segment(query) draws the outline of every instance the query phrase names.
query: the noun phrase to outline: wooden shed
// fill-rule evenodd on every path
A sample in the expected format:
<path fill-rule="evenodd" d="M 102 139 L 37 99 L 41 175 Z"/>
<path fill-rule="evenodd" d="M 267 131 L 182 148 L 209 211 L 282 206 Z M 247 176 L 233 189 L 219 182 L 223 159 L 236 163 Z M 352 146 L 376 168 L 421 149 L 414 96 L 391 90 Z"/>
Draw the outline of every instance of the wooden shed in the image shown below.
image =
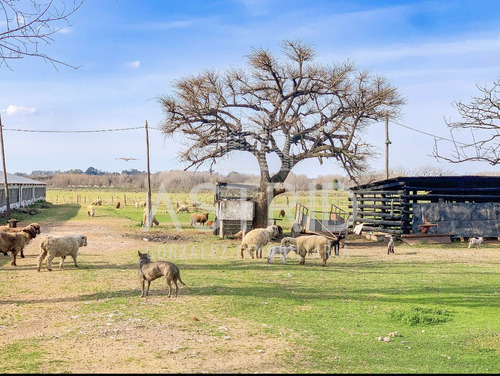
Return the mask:
<path fill-rule="evenodd" d="M 258 190 L 257 186 L 235 183 L 217 182 L 215 194 L 215 214 L 216 218 L 215 222 L 214 233 L 222 238 L 227 235 L 233 235 L 240 231 L 245 233 L 251 230 L 253 225 L 253 221 L 255 216 L 255 203 L 252 199 Z"/>
<path fill-rule="evenodd" d="M 500 237 L 500 177 L 490 176 L 439 176 L 437 177 L 398 177 L 352 187 L 353 195 L 350 199 L 354 224 L 363 224 L 363 229 L 385 233 L 398 234 L 415 234 L 424 232 L 430 234 L 448 234 L 458 237 L 468 237 L 473 236 Z"/>
<path fill-rule="evenodd" d="M 38 201 L 44 201 L 46 198 L 46 183 L 16 175 L 7 173 L 7 179 L 10 209 L 19 209 L 30 205 Z M 3 171 L 0 171 L 0 212 L 4 213 L 7 209 L 4 188 L 4 176 Z"/>

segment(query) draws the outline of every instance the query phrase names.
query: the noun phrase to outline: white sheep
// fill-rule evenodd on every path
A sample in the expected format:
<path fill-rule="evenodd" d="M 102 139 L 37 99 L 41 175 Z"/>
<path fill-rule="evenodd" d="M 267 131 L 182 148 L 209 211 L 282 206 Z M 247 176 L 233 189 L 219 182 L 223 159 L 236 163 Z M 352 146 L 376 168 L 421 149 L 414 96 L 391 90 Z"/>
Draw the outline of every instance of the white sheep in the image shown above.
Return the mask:
<path fill-rule="evenodd" d="M 277 225 L 271 225 L 266 228 L 253 229 L 244 236 L 240 248 L 241 258 L 245 257 L 244 256 L 244 251 L 248 250 L 252 259 L 254 258 L 253 252 L 256 251 L 256 258 L 262 258 L 262 250 L 265 245 L 273 238 L 279 233 L 279 229 Z M 260 257 L 259 254 L 259 249 L 260 251 Z"/>
<path fill-rule="evenodd" d="M 88 216 L 93 217 L 95 216 L 95 207 L 94 209 L 93 205 L 88 205 L 87 210 L 87 212 Z"/>
<path fill-rule="evenodd" d="M 186 205 L 180 205 L 175 212 L 175 213 L 184 212 L 190 213 L 189 207 Z"/>
<path fill-rule="evenodd" d="M 288 237 L 284 237 L 281 242 L 281 246 L 288 246 L 292 245 L 296 246 L 296 251 L 298 255 L 302 258 L 300 262 L 301 265 L 305 264 L 305 258 L 306 254 L 318 252 L 322 260 L 322 266 L 326 266 L 326 262 L 331 253 L 332 241 L 324 236 L 318 235 L 309 235 L 307 236 L 303 236 L 296 238 Z"/>
<path fill-rule="evenodd" d="M 274 246 L 270 248 L 268 258 L 268 263 L 271 263 L 271 259 L 277 254 L 281 254 L 283 257 L 283 264 L 286 264 L 286 258 L 287 254 L 291 251 L 297 252 L 297 248 L 293 245 L 291 245 L 287 247 L 283 246 Z"/>
<path fill-rule="evenodd" d="M 40 245 L 40 254 L 37 259 L 37 270 L 40 271 L 43 260 L 47 255 L 47 269 L 52 272 L 52 261 L 54 257 L 61 257 L 62 259 L 59 266 L 59 270 L 63 268 L 65 257 L 69 255 L 73 258 L 75 267 L 78 267 L 77 262 L 77 254 L 80 247 L 87 246 L 87 235 L 79 234 L 72 236 L 53 236 L 49 235 L 43 239 Z"/>

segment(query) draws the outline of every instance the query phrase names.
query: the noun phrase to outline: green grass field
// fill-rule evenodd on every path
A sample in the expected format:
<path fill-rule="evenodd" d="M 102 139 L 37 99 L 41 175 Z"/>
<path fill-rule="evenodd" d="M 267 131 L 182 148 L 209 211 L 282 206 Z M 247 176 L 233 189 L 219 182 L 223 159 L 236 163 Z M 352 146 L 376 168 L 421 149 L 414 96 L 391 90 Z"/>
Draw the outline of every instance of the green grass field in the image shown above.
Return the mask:
<path fill-rule="evenodd" d="M 319 258 L 308 258 L 303 267 L 296 256 L 290 256 L 285 266 L 278 257 L 269 265 L 265 260 L 239 259 L 237 239 L 221 239 L 206 231 L 189 231 L 189 214 L 180 214 L 179 240 L 163 243 L 147 243 L 154 260 L 171 260 L 179 266 L 183 280 L 189 286 L 179 289 L 179 309 L 170 309 L 172 302 L 166 302 L 164 281 L 152 282 L 152 305 L 139 298 L 140 290 L 135 278 L 137 259 L 136 249 L 124 248 L 105 261 L 81 258 L 81 267 L 75 270 L 70 263 L 59 275 L 64 275 L 64 292 L 73 298 L 60 303 L 67 314 L 80 319 L 60 323 L 58 327 L 68 340 L 77 343 L 87 320 L 105 327 L 110 317 L 124 321 L 138 316 L 150 325 L 167 325 L 214 338 L 209 345 L 190 343 L 175 350 L 186 355 L 201 350 L 201 346 L 212 346 L 213 353 L 222 358 L 236 356 L 238 351 L 225 346 L 223 326 L 236 320 L 247 325 L 248 343 L 256 342 L 254 351 L 270 352 L 260 347 L 258 338 L 269 338 L 283 346 L 283 351 L 273 357 L 273 364 L 288 373 L 500 373 L 500 245 L 492 241 L 481 250 L 468 250 L 464 244 L 408 246 L 398 244 L 393 258 L 388 256 L 380 244 L 349 238 L 339 257 L 327 261 L 328 268 L 322 268 Z M 72 372 L 76 365 L 67 357 L 56 362 L 46 344 L 54 340 L 34 335 L 32 340 L 15 342 L 2 347 L 3 360 L 0 371 L 5 373 Z M 52 306 L 39 299 L 27 304 L 22 297 L 32 293 L 26 270 L 12 271 L 0 273 L 0 293 L 9 310 L 0 314 L 0 329 L 23 324 L 30 310 L 49 311 Z M 87 218 L 85 204 L 60 204 L 42 210 L 37 220 L 83 221 L 121 219 L 122 232 L 143 231 L 138 227 L 143 213 L 132 205 L 117 209 L 108 204 L 97 208 L 96 218 Z M 173 233 L 176 229 L 162 202 L 156 216 L 162 225 L 147 234 Z M 131 353 L 127 370 L 132 368 L 138 372 L 160 372 L 145 357 Z M 48 199 L 70 197 L 74 192 L 49 192 Z M 152 353 L 154 348 L 142 342 L 135 350 Z M 235 372 L 266 372 L 257 366 Z M 121 346 L 110 338 L 101 338 L 109 346 Z M 171 203 L 184 198 L 179 193 L 170 197 Z M 213 198 L 207 193 L 202 202 L 208 205 Z M 5 269 L 8 261 L 1 258 L 0 268 Z M 276 209 L 285 206 L 284 201 L 273 204 Z M 151 357 L 173 356 L 156 352 Z M 41 278 L 48 274 L 35 272 L 33 276 Z M 103 200 L 112 200 L 102 193 Z M 11 277 L 17 280 L 13 288 Z M 133 278 L 122 278 L 125 273 Z"/>

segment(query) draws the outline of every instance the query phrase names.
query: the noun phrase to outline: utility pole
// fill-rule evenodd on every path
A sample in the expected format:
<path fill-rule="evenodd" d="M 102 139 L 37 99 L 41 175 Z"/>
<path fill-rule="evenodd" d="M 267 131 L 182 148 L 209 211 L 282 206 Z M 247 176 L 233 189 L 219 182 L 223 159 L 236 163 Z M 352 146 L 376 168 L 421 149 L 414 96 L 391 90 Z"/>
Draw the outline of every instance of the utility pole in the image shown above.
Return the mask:
<path fill-rule="evenodd" d="M 146 119 L 145 125 L 146 137 L 147 159 L 147 192 L 146 215 L 146 220 L 144 225 L 149 228 L 152 224 L 152 220 L 151 197 L 151 186 L 150 171 L 149 148 L 149 147 L 148 124 Z"/>
<path fill-rule="evenodd" d="M 386 144 L 385 151 L 385 167 L 386 179 L 389 179 L 389 144 L 390 146 L 391 142 L 389 139 L 389 114 L 387 110 L 386 113 L 385 132 L 385 139 L 386 137 L 385 146 Z"/>
<path fill-rule="evenodd" d="M 4 147 L 3 132 L 3 126 L 1 118 L 1 114 L 0 116 L 0 139 L 2 154 L 3 173 L 4 177 L 4 193 L 6 206 L 6 210 L 7 220 L 11 219 L 10 206 L 8 187 L 7 172 L 6 168 L 5 155 Z"/>

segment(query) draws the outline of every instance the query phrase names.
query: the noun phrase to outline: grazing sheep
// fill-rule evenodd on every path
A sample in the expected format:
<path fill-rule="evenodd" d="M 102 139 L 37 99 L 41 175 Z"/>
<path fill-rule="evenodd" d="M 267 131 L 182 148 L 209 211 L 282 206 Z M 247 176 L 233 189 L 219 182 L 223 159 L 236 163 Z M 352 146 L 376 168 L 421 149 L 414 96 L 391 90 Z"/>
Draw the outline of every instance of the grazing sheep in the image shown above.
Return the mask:
<path fill-rule="evenodd" d="M 158 221 L 155 217 L 156 216 L 153 216 L 152 223 L 155 225 L 159 226 L 159 222 Z M 143 220 L 144 226 L 146 223 L 146 209 L 144 209 Z"/>
<path fill-rule="evenodd" d="M 208 227 L 210 227 L 214 226 L 215 222 L 211 220 L 209 220 L 204 224 Z"/>
<path fill-rule="evenodd" d="M 120 207 L 120 202 L 118 201 L 115 206 L 116 209 L 119 209 Z"/>
<path fill-rule="evenodd" d="M 205 223 L 208 219 L 209 213 L 200 214 L 196 213 L 194 213 L 190 215 L 191 221 L 191 226 L 193 226 L 196 224 L 201 223 L 203 226 Z"/>
<path fill-rule="evenodd" d="M 135 204 L 135 208 L 137 209 L 141 207 L 146 207 L 146 202 L 142 201 L 143 202 L 136 202 Z"/>
<path fill-rule="evenodd" d="M 282 211 L 281 209 L 278 215 L 279 217 L 284 218 L 285 216 L 285 212 L 282 208 Z"/>
<path fill-rule="evenodd" d="M 0 226 L 0 231 L 13 233 L 17 233 L 23 231 L 24 228 Z M 35 229 L 36 235 L 37 235 L 41 233 L 41 228 L 39 224 L 37 223 L 31 223 L 27 226 L 31 226 Z M 25 258 L 24 253 L 24 247 L 20 252 L 20 256 L 21 258 Z"/>
<path fill-rule="evenodd" d="M 281 244 L 283 246 L 295 245 L 297 249 L 296 253 L 302 257 L 300 264 L 303 265 L 305 264 L 305 257 L 307 253 L 311 254 L 317 251 L 322 259 L 322 266 L 326 266 L 326 262 L 331 253 L 332 241 L 324 236 L 318 235 L 308 235 L 296 238 L 286 237 L 282 239 Z"/>
<path fill-rule="evenodd" d="M 98 200 L 94 200 L 91 204 L 92 205 L 101 206 L 102 204 L 102 199 L 96 199 Z"/>
<path fill-rule="evenodd" d="M 171 282 L 173 281 L 176 288 L 175 293 L 175 297 L 177 297 L 178 289 L 177 280 L 185 286 L 187 285 L 181 280 L 179 268 L 174 264 L 168 261 L 152 262 L 148 251 L 147 253 L 142 253 L 138 250 L 139 260 L 138 273 L 142 289 L 141 298 L 147 296 L 149 293 L 150 285 L 152 281 L 160 277 L 165 276 L 166 278 L 168 289 L 168 297 L 171 297 Z M 145 289 L 145 283 L 147 280 L 147 289 Z"/>
<path fill-rule="evenodd" d="M 254 258 L 253 252 L 256 251 L 256 258 L 262 258 L 262 250 L 265 245 L 280 232 L 277 225 L 271 225 L 265 228 L 254 229 L 250 231 L 243 237 L 240 249 L 241 258 L 245 257 L 244 256 L 244 251 L 247 249 L 252 259 Z M 258 254 L 260 249 L 260 255 Z"/>
<path fill-rule="evenodd" d="M 68 255 L 72 257 L 76 268 L 77 266 L 77 256 L 79 248 L 83 246 L 87 246 L 87 235 L 80 234 L 72 236 L 55 236 L 49 235 L 43 239 L 40 245 L 40 254 L 37 259 L 37 271 L 41 271 L 41 265 L 45 257 L 47 256 L 46 264 L 49 271 L 52 271 L 52 261 L 54 257 L 61 257 L 62 259 L 59 266 L 59 269 L 63 269 L 65 259 Z"/>
<path fill-rule="evenodd" d="M 468 249 L 475 245 L 476 247 L 476 248 L 480 249 L 481 247 L 481 245 L 484 240 L 484 238 L 482 237 L 470 237 L 468 243 Z"/>
<path fill-rule="evenodd" d="M 93 217 L 95 216 L 95 208 L 91 205 L 90 204 L 87 208 L 87 212 L 88 216 Z"/>
<path fill-rule="evenodd" d="M 286 264 L 286 258 L 287 254 L 291 251 L 297 252 L 297 248 L 293 245 L 291 245 L 287 247 L 281 246 L 274 246 L 270 248 L 268 258 L 268 263 L 271 263 L 271 259 L 277 254 L 281 254 L 283 257 L 283 263 Z"/>
<path fill-rule="evenodd" d="M 22 228 L 20 232 L 0 232 L 0 252 L 6 255 L 11 252 L 13 256 L 13 261 L 12 259 L 11 265 L 16 266 L 16 258 L 18 253 L 22 252 L 24 248 L 31 240 L 35 238 L 37 234 L 37 230 L 33 226 L 29 225 L 23 228 Z"/>
<path fill-rule="evenodd" d="M 188 206 L 186 205 L 181 205 L 176 209 L 175 213 L 178 213 L 182 211 L 182 212 L 186 212 L 188 213 L 190 212 Z"/>

